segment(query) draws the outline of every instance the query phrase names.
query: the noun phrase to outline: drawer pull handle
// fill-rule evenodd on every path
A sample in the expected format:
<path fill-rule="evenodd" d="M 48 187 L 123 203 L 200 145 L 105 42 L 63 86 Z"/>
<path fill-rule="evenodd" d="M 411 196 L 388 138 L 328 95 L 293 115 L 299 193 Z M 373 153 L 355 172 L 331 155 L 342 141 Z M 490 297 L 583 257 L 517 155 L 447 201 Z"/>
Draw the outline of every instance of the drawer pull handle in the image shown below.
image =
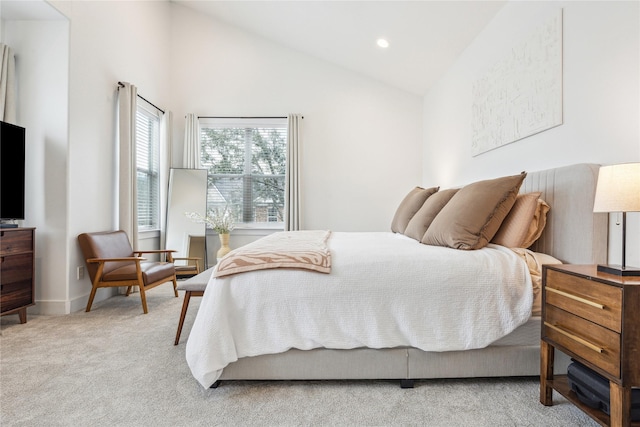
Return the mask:
<path fill-rule="evenodd" d="M 548 287 L 544 288 L 548 291 L 564 296 L 571 299 L 588 305 L 602 310 L 606 307 L 602 304 L 601 304 L 588 300 L 566 292 L 554 288 Z"/>
<path fill-rule="evenodd" d="M 558 333 L 562 334 L 571 339 L 578 342 L 596 352 L 601 353 L 605 350 L 604 349 L 589 342 L 560 328 L 545 321 L 543 324 L 553 330 L 557 331 Z"/>

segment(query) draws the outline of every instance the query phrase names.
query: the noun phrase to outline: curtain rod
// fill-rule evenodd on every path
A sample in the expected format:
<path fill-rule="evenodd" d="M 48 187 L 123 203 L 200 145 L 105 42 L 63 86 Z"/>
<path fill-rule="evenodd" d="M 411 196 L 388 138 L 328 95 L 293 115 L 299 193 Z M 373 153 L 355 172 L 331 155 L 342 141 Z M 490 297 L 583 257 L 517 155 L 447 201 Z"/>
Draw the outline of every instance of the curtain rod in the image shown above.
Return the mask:
<path fill-rule="evenodd" d="M 198 119 L 204 118 L 205 119 L 285 119 L 289 118 L 285 116 L 283 117 L 237 117 L 223 116 L 225 117 L 217 116 L 198 116 Z M 304 116 L 301 117 L 304 119 Z"/>
<path fill-rule="evenodd" d="M 146 99 L 142 96 L 138 94 L 137 93 L 137 97 L 141 98 L 143 100 L 164 114 L 165 114 L 165 111 Z M 122 82 L 118 82 L 119 89 L 121 87 L 125 87 L 125 86 Z"/>

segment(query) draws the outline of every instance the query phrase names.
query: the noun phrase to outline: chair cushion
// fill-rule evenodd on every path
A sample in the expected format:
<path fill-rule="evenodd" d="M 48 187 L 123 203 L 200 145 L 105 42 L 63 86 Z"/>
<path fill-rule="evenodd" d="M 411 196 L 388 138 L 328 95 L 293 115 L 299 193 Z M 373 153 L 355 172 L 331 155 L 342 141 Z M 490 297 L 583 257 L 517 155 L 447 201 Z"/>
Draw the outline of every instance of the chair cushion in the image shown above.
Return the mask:
<path fill-rule="evenodd" d="M 176 272 L 195 272 L 197 268 L 195 265 L 175 265 L 175 268 Z"/>
<path fill-rule="evenodd" d="M 157 281 L 172 277 L 175 271 L 174 267 L 172 263 L 158 262 L 141 262 L 141 268 L 143 275 L 143 281 L 145 286 Z M 109 281 L 135 280 L 137 279 L 135 263 L 129 263 L 129 264 L 111 271 L 103 275 L 103 281 Z"/>

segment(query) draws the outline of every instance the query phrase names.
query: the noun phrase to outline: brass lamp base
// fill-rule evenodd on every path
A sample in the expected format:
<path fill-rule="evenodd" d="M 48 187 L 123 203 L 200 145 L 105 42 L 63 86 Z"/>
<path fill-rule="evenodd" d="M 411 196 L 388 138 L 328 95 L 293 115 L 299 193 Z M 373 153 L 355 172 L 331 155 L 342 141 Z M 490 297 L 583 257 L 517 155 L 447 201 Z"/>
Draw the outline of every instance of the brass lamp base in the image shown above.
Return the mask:
<path fill-rule="evenodd" d="M 610 264 L 608 265 L 597 265 L 597 271 L 620 276 L 640 276 L 640 268 Z"/>

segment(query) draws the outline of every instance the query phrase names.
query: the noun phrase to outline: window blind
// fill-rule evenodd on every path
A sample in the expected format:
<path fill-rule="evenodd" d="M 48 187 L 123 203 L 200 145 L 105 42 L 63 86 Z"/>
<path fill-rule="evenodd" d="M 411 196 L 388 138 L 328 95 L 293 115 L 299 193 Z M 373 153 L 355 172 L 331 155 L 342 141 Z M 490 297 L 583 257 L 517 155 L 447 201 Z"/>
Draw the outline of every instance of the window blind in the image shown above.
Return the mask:
<path fill-rule="evenodd" d="M 160 112 L 154 107 L 139 101 L 136 117 L 136 146 L 137 192 L 138 225 L 139 229 L 144 231 L 160 229 L 160 120 Z"/>

